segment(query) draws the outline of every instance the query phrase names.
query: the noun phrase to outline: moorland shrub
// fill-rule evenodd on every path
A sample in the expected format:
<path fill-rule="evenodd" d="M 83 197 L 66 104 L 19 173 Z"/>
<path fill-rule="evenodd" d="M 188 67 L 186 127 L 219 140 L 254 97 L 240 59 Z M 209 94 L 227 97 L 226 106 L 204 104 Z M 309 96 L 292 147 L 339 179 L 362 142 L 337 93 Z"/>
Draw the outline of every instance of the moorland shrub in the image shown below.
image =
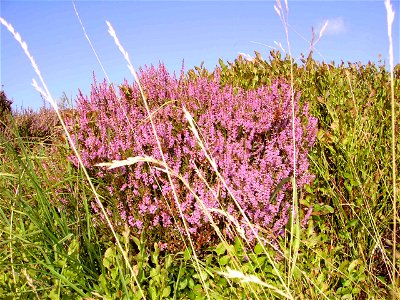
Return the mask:
<path fill-rule="evenodd" d="M 12 101 L 9 99 L 8 98 L 3 90 L 0 90 L 0 133 L 3 133 L 4 130 L 7 124 L 8 124 L 8 119 L 7 121 L 8 115 L 12 114 L 11 113 L 11 109 Z"/>
<path fill-rule="evenodd" d="M 8 141 L 12 142 L 13 146 L 17 149 L 19 148 L 17 138 L 18 137 L 22 138 L 22 140 L 27 142 L 30 147 L 34 147 L 39 143 L 52 144 L 59 140 L 64 134 L 59 120 L 54 110 L 50 108 L 42 107 L 37 111 L 32 110 L 34 109 L 25 109 L 21 111 L 13 111 L 8 114 L 7 122 L 3 122 L 1 131 L 3 135 Z"/>
<path fill-rule="evenodd" d="M 233 202 L 229 193 L 210 165 L 189 127 L 182 110 L 183 105 L 192 114 L 202 138 L 233 195 L 253 224 L 268 230 L 270 240 L 281 234 L 289 218 L 292 197 L 290 178 L 293 174 L 293 157 L 298 167 L 296 176 L 298 188 L 310 183 L 313 177 L 308 171 L 307 155 L 316 138 L 316 119 L 309 114 L 307 104 L 298 105 L 299 93 L 294 92 L 296 152 L 293 156 L 292 119 L 292 91 L 290 85 L 282 79 L 250 91 L 228 85 L 222 87 L 217 71 L 212 80 L 205 77 L 189 79 L 182 73 L 180 77 L 171 76 L 161 63 L 158 68 L 153 67 L 141 69 L 139 78 L 147 97 L 158 137 L 168 166 L 186 180 L 211 214 L 215 223 L 228 238 L 234 238 L 231 229 L 232 222 L 239 225 L 249 240 L 254 240 L 254 236 Z M 79 149 L 85 166 L 103 189 L 104 203 L 116 226 L 130 225 L 133 235 L 144 234 L 149 242 L 157 242 L 171 250 L 182 249 L 183 245 L 180 236 L 184 232 L 171 186 L 165 172 L 144 162 L 111 170 L 94 166 L 99 163 L 147 155 L 159 160 L 162 159 L 138 86 L 127 82 L 116 88 L 106 82 L 98 83 L 95 79 L 90 96 L 79 94 L 77 99 L 75 117 L 67 119 L 68 126 Z M 216 242 L 217 237 L 200 205 L 194 196 L 177 177 L 173 176 L 172 181 L 177 193 L 181 209 L 197 248 L 202 248 Z M 97 224 L 101 223 L 102 219 L 97 202 L 93 202 L 92 207 L 98 215 Z M 218 209 L 228 212 L 230 218 L 218 213 Z M 71 154 L 70 158 L 77 167 L 77 158 Z"/>

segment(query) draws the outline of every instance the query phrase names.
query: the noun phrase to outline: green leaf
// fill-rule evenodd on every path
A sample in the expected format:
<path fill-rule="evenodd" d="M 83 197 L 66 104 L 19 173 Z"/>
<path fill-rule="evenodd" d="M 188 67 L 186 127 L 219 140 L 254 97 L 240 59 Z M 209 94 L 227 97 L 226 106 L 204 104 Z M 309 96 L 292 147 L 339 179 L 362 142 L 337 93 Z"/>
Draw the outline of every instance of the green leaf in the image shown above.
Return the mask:
<path fill-rule="evenodd" d="M 211 255 L 209 255 L 206 259 L 206 266 L 210 266 L 213 260 L 213 256 Z"/>
<path fill-rule="evenodd" d="M 359 260 L 355 260 L 351 262 L 348 268 L 348 271 L 351 273 L 359 263 Z"/>
<path fill-rule="evenodd" d="M 132 235 L 132 239 L 138 247 L 140 249 L 141 249 L 141 245 L 142 246 L 140 241 L 137 237 L 133 236 Z"/>
<path fill-rule="evenodd" d="M 228 255 L 226 255 L 222 257 L 219 259 L 219 264 L 222 266 L 227 265 L 230 260 L 230 256 Z"/>
<path fill-rule="evenodd" d="M 226 67 L 222 59 L 220 57 L 219 60 L 219 65 L 220 65 L 223 70 L 225 66 Z"/>
<path fill-rule="evenodd" d="M 155 288 L 153 287 L 149 287 L 148 290 L 149 296 L 150 294 L 150 299 L 155 300 L 159 297 L 157 297 L 157 292 Z"/>
<path fill-rule="evenodd" d="M 238 254 L 242 253 L 243 249 L 242 243 L 241 242 L 239 238 L 237 237 L 235 237 L 235 241 L 234 245 L 235 253 L 239 253 Z"/>
<path fill-rule="evenodd" d="M 223 255 L 226 251 L 226 249 L 224 243 L 221 242 L 216 248 L 215 251 L 219 257 L 220 256 Z"/>
<path fill-rule="evenodd" d="M 194 285 L 192 289 L 195 295 L 201 297 L 199 296 L 203 296 L 203 288 L 201 284 L 197 284 L 195 285 Z"/>
<path fill-rule="evenodd" d="M 184 279 L 179 282 L 178 289 L 181 290 L 185 289 L 187 287 L 188 283 L 188 279 L 186 278 Z"/>
<path fill-rule="evenodd" d="M 262 245 L 258 243 L 255 247 L 254 250 L 254 252 L 258 255 L 262 253 L 263 253 L 263 249 Z"/>
<path fill-rule="evenodd" d="M 68 255 L 71 255 L 78 250 L 79 244 L 77 240 L 78 239 L 72 239 L 72 240 L 68 248 Z"/>
<path fill-rule="evenodd" d="M 200 273 L 197 273 L 193 275 L 193 278 L 198 279 L 200 279 L 200 274 L 201 276 L 203 281 L 206 281 L 208 277 L 208 274 L 206 272 L 200 271 Z"/>
<path fill-rule="evenodd" d="M 328 205 L 324 205 L 323 208 L 327 213 L 334 213 L 334 208 Z"/>
<path fill-rule="evenodd" d="M 359 222 L 358 219 L 355 219 L 353 220 L 348 223 L 348 227 L 352 227 L 356 226 Z"/>
<path fill-rule="evenodd" d="M 160 273 L 160 268 L 162 268 L 158 265 L 157 267 L 151 269 L 150 272 L 150 276 L 153 277 L 158 276 Z"/>
<path fill-rule="evenodd" d="M 289 182 L 292 178 L 291 177 L 287 177 L 283 179 L 282 179 L 277 186 L 274 191 L 270 198 L 270 202 L 274 202 L 277 195 L 282 188 L 285 183 Z"/>
<path fill-rule="evenodd" d="M 168 297 L 170 295 L 171 291 L 171 287 L 169 286 L 168 286 L 164 288 L 162 293 L 162 297 Z"/>
<path fill-rule="evenodd" d="M 346 272 L 349 264 L 349 261 L 348 260 L 344 260 L 344 262 L 343 260 L 339 267 L 339 271 L 343 272 L 344 273 Z"/>
<path fill-rule="evenodd" d="M 257 258 L 257 260 L 258 266 L 262 267 L 263 266 L 266 259 L 266 256 L 261 256 Z"/>
<path fill-rule="evenodd" d="M 115 255 L 114 249 L 111 247 L 107 249 L 104 255 L 105 258 L 113 258 Z"/>
<path fill-rule="evenodd" d="M 157 243 L 154 243 L 154 245 L 155 251 L 151 253 L 151 260 L 154 264 L 158 264 L 158 258 L 160 250 L 159 249 Z"/>
<path fill-rule="evenodd" d="M 191 258 L 191 252 L 189 248 L 186 248 L 184 252 L 184 260 L 187 261 Z"/>
<path fill-rule="evenodd" d="M 169 269 L 172 263 L 173 259 L 171 255 L 167 255 L 169 256 L 166 256 L 165 261 L 165 269 Z"/>
<path fill-rule="evenodd" d="M 59 259 L 55 261 L 55 265 L 59 267 L 63 267 L 62 268 L 66 267 L 67 263 L 66 258 L 61 258 L 63 259 Z"/>
<path fill-rule="evenodd" d="M 118 276 L 119 274 L 118 269 L 116 266 L 114 269 L 113 267 L 110 271 L 111 275 L 111 277 L 115 282 L 115 280 Z"/>
<path fill-rule="evenodd" d="M 194 289 L 193 288 L 195 285 L 194 281 L 191 277 L 188 282 L 188 286 L 190 289 Z"/>
<path fill-rule="evenodd" d="M 115 253 L 113 247 L 112 249 L 111 247 L 107 249 L 104 255 L 103 262 L 103 266 L 108 269 L 110 268 L 115 257 Z"/>
<path fill-rule="evenodd" d="M 107 284 L 107 282 L 105 278 L 104 274 L 101 274 L 98 278 L 99 283 L 101 288 L 106 292 L 108 291 Z"/>
<path fill-rule="evenodd" d="M 48 295 L 48 298 L 52 300 L 58 300 L 60 299 L 58 294 L 56 290 L 58 289 L 56 288 L 54 289 L 52 289 Z"/>

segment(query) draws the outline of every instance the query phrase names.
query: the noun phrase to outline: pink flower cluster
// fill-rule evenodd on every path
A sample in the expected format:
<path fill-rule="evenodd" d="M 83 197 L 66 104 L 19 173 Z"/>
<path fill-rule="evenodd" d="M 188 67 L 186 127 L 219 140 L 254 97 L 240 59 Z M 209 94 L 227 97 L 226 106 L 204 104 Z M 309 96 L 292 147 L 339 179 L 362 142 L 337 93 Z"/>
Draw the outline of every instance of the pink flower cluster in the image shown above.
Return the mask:
<path fill-rule="evenodd" d="M 299 93 L 295 93 L 295 129 L 296 153 L 293 153 L 291 87 L 284 81 L 278 80 L 270 86 L 264 86 L 251 91 L 221 85 L 218 71 L 214 72 L 213 80 L 202 77 L 190 80 L 182 73 L 180 77 L 171 76 L 163 65 L 139 70 L 139 79 L 148 99 L 152 116 L 165 158 L 170 168 L 184 178 L 209 211 L 214 209 L 225 210 L 241 225 L 251 239 L 251 235 L 242 216 L 200 148 L 183 114 L 182 106 L 186 107 L 193 117 L 203 140 L 231 191 L 251 222 L 276 234 L 281 234 L 289 215 L 291 204 L 291 184 L 287 181 L 272 200 L 271 197 L 280 182 L 293 175 L 293 158 L 296 157 L 298 189 L 311 182 L 313 176 L 308 173 L 308 151 L 315 141 L 317 120 L 308 114 L 308 105 L 299 106 Z M 147 155 L 161 160 L 160 152 L 137 85 L 126 82 L 116 89 L 105 82 L 97 83 L 95 79 L 89 98 L 80 93 L 77 100 L 76 118 L 68 120 L 68 125 L 75 134 L 74 141 L 78 146 L 85 165 L 93 176 L 103 180 L 118 212 L 120 223 L 128 223 L 138 234 L 144 229 L 158 233 L 159 241 L 168 241 L 165 229 L 172 234 L 182 232 L 182 226 L 170 183 L 165 173 L 145 162 L 110 170 L 94 166 L 98 163 L 142 155 Z M 200 245 L 210 243 L 215 235 L 212 231 L 207 217 L 195 197 L 177 178 L 173 177 L 172 181 L 177 192 L 183 214 L 193 238 L 201 239 Z M 226 217 L 214 211 L 211 215 L 221 230 L 227 233 L 229 221 Z M 71 155 L 71 160 L 77 165 L 77 159 Z M 198 175 L 196 170 L 200 171 L 206 182 Z M 92 206 L 96 211 L 96 203 Z"/>

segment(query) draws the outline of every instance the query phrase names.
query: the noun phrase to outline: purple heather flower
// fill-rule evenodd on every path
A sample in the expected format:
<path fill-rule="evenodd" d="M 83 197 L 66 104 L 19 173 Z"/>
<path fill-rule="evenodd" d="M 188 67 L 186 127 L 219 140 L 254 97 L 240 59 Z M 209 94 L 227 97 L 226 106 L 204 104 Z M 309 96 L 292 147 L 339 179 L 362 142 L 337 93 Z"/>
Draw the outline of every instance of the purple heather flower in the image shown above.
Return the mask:
<path fill-rule="evenodd" d="M 182 72 L 179 78 L 170 75 L 163 64 L 140 70 L 139 75 L 142 86 L 147 96 L 150 109 L 164 156 L 170 168 L 181 175 L 190 185 L 207 209 L 224 209 L 240 224 L 250 240 L 254 237 L 229 195 L 215 174 L 188 125 L 182 110 L 183 106 L 192 114 L 203 142 L 215 161 L 230 190 L 250 221 L 261 227 L 267 227 L 277 234 L 281 234 L 287 222 L 291 209 L 291 183 L 284 184 L 274 200 L 271 195 L 282 180 L 293 175 L 293 156 L 296 157 L 297 171 L 296 178 L 299 189 L 312 181 L 313 175 L 308 172 L 308 151 L 315 141 L 318 121 L 309 114 L 307 104 L 300 106 L 299 101 L 300 93 L 295 92 L 295 130 L 296 152 L 293 154 L 291 86 L 283 80 L 278 80 L 269 85 L 250 91 L 221 85 L 219 70 L 215 71 L 212 78 L 200 77 L 189 80 Z M 161 160 L 161 155 L 137 85 L 130 85 L 126 80 L 118 89 L 104 81 L 100 84 L 94 79 L 90 96 L 78 95 L 76 110 L 77 118 L 66 120 L 85 164 L 92 176 L 101 178 L 109 191 L 118 202 L 119 217 L 139 232 L 146 223 L 146 233 L 163 227 L 176 229 L 184 233 L 182 223 L 175 223 L 173 217 L 180 218 L 170 183 L 165 173 L 148 164 L 140 163 L 113 170 L 95 167 L 96 163 L 144 155 L 148 155 Z M 200 237 L 209 221 L 196 199 L 180 180 L 173 178 L 173 184 L 190 231 L 194 237 Z M 228 234 L 227 218 L 213 213 L 218 226 Z M 101 215 L 96 204 L 91 206 L 101 221 Z M 197 176 L 197 169 L 207 181 L 208 186 Z M 70 159 L 77 166 L 77 159 L 72 154 Z M 217 200 L 209 188 L 219 193 Z M 310 215 L 307 211 L 305 222 Z"/>

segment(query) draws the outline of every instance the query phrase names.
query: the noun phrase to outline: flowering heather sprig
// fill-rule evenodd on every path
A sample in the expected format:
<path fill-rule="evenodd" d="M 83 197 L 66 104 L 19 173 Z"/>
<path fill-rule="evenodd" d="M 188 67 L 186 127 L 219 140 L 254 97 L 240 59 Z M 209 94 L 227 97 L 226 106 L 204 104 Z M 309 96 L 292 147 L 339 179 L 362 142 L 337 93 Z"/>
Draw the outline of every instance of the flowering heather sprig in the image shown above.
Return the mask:
<path fill-rule="evenodd" d="M 293 174 L 293 140 L 291 122 L 291 87 L 285 81 L 276 81 L 270 86 L 264 86 L 252 91 L 247 91 L 229 86 L 221 87 L 217 70 L 212 80 L 202 77 L 187 81 L 182 72 L 179 78 L 170 75 L 161 63 L 158 68 L 152 67 L 140 70 L 140 81 L 147 96 L 164 155 L 169 168 L 186 179 L 208 209 L 219 227 L 227 233 L 227 219 L 214 211 L 225 210 L 244 228 L 245 232 L 250 232 L 219 179 L 215 175 L 188 126 L 181 108 L 183 105 L 192 114 L 206 145 L 217 163 L 219 171 L 251 222 L 261 227 L 270 229 L 274 235 L 281 234 L 289 216 L 291 185 L 287 183 L 272 197 L 278 185 Z M 76 110 L 76 118 L 67 122 L 74 133 L 74 140 L 79 146 L 85 166 L 91 170 L 93 176 L 103 178 L 119 212 L 120 222 L 127 222 L 138 234 L 146 227 L 146 233 L 158 232 L 160 240 L 172 242 L 172 238 L 161 234 L 163 228 L 171 228 L 170 233 L 178 233 L 182 223 L 176 224 L 173 218 L 177 213 L 169 181 L 162 171 L 143 162 L 111 170 L 95 167 L 97 163 L 147 155 L 159 160 L 161 156 L 136 84 L 130 86 L 127 81 L 119 87 L 119 94 L 115 94 L 115 89 L 105 82 L 99 84 L 95 81 L 89 98 L 79 93 Z M 316 119 L 309 115 L 307 105 L 298 106 L 299 93 L 295 99 L 295 125 L 297 176 L 296 180 L 299 188 L 310 182 L 313 176 L 308 173 L 307 153 L 316 138 Z M 200 240 L 198 246 L 212 242 L 215 237 L 207 218 L 200 205 L 176 177 L 174 183 L 179 195 L 182 209 L 194 239 Z M 130 120 L 126 119 L 117 98 L 121 99 Z M 207 181 L 207 185 L 196 173 L 197 169 Z M 70 159 L 76 163 L 76 159 L 72 155 Z M 255 238 L 248 234 L 250 240 Z"/>

